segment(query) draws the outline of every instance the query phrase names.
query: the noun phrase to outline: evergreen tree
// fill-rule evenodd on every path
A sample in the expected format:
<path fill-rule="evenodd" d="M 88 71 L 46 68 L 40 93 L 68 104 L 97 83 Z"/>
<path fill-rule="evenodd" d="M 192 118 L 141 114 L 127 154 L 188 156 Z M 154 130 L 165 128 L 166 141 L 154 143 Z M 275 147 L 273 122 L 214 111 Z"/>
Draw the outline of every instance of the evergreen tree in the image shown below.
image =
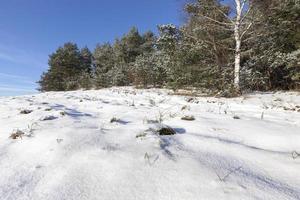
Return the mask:
<path fill-rule="evenodd" d="M 255 35 L 247 41 L 247 45 L 251 46 L 252 50 L 247 58 L 246 64 L 246 68 L 249 72 L 244 75 L 247 79 L 253 80 L 249 84 L 245 83 L 246 87 L 253 89 L 265 90 L 282 89 L 291 89 L 299 87 L 300 79 L 298 78 L 300 73 L 299 62 L 299 56 L 300 40 L 300 5 L 296 1 L 290 0 L 283 1 L 275 0 L 268 0 L 267 5 L 263 2 L 259 1 L 255 1 L 255 8 L 260 11 L 258 18 L 259 23 L 255 24 Z"/>
<path fill-rule="evenodd" d="M 113 83 L 117 83 L 117 85 L 130 85 L 133 81 L 133 73 L 131 69 L 131 67 L 135 61 L 136 57 L 142 54 L 142 48 L 143 40 L 142 36 L 138 32 L 137 28 L 133 27 L 129 32 L 120 39 L 117 39 L 115 43 L 113 48 L 115 53 L 115 64 L 111 74 L 113 76 L 118 76 L 116 77 L 112 77 Z"/>
<path fill-rule="evenodd" d="M 187 23 L 183 27 L 184 47 L 186 54 L 184 57 L 186 57 L 184 65 L 188 66 L 191 70 L 191 77 L 196 86 L 200 87 L 209 88 L 212 90 L 223 90 L 229 88 L 233 82 L 233 72 L 231 64 L 234 56 L 233 47 L 234 47 L 233 34 L 232 30 L 225 27 L 222 25 L 228 23 L 228 16 L 230 12 L 230 7 L 222 4 L 219 1 L 203 0 L 193 4 L 187 4 L 185 8 L 189 18 Z"/>
<path fill-rule="evenodd" d="M 141 46 L 143 42 L 143 38 L 142 37 L 139 33 L 137 29 L 138 28 L 133 27 L 129 32 L 120 39 L 117 39 L 114 46 L 114 49 L 116 53 L 118 63 L 119 62 L 130 63 L 134 62 L 136 57 L 142 53 Z"/>
<path fill-rule="evenodd" d="M 144 54 L 145 53 L 149 53 L 155 51 L 155 46 L 157 38 L 156 37 L 154 33 L 150 31 L 148 31 L 142 35 L 142 43 L 140 47 L 141 48 L 140 52 Z"/>
<path fill-rule="evenodd" d="M 168 85 L 174 87 L 179 87 L 179 85 L 183 85 L 179 82 L 185 74 L 181 73 L 182 68 L 181 62 L 179 59 L 178 55 L 181 51 L 180 47 L 181 33 L 180 31 L 175 25 L 171 24 L 164 24 L 166 25 L 162 25 L 158 26 L 159 35 L 156 44 L 159 53 L 156 55 L 160 57 L 160 60 L 165 60 L 162 63 L 167 75 L 165 79 Z"/>
<path fill-rule="evenodd" d="M 113 86 L 126 86 L 130 84 L 129 76 L 129 72 L 128 65 L 127 63 L 119 63 L 113 67 L 108 73 L 109 77 L 111 77 L 111 82 Z"/>
<path fill-rule="evenodd" d="M 113 47 L 108 43 L 106 43 L 102 45 L 97 45 L 93 54 L 94 58 L 95 70 L 95 83 L 97 87 L 107 87 L 111 85 L 112 84 L 111 77 L 114 74 L 109 73 L 113 68 L 115 65 L 115 53 Z"/>
<path fill-rule="evenodd" d="M 84 71 L 90 74 L 92 74 L 93 68 L 93 56 L 90 50 L 86 47 L 85 47 L 81 49 L 80 52 L 81 57 L 82 61 L 82 67 Z"/>
<path fill-rule="evenodd" d="M 78 84 L 78 88 L 89 89 L 93 86 L 93 81 L 92 81 L 94 69 L 93 62 L 93 56 L 89 49 L 86 47 L 85 47 L 80 50 L 81 59 L 82 71 L 80 75 L 79 74 Z"/>
<path fill-rule="evenodd" d="M 162 25 L 158 26 L 159 36 L 156 43 L 157 43 L 157 45 L 158 49 L 166 53 L 171 56 L 175 53 L 176 49 L 180 39 L 180 32 L 176 26 L 172 24 L 164 24 L 166 25 Z"/>
<path fill-rule="evenodd" d="M 167 81 L 166 74 L 165 61 L 161 59 L 163 57 L 156 52 L 151 52 L 153 53 L 146 53 L 137 57 L 135 62 L 133 66 L 134 77 L 134 81 L 137 86 L 142 85 L 146 89 L 149 85 L 153 87 L 162 86 Z"/>
<path fill-rule="evenodd" d="M 79 77 L 81 77 L 83 72 L 87 72 L 87 70 L 91 68 L 87 64 L 87 60 L 84 60 L 76 44 L 72 43 L 65 43 L 63 46 L 58 48 L 55 53 L 51 54 L 49 57 L 49 61 L 48 63 L 50 68 L 47 72 L 43 74 L 39 82 L 41 87 L 40 90 L 45 91 L 61 91 L 78 89 L 80 86 Z M 86 53 L 86 50 L 82 51 Z"/>

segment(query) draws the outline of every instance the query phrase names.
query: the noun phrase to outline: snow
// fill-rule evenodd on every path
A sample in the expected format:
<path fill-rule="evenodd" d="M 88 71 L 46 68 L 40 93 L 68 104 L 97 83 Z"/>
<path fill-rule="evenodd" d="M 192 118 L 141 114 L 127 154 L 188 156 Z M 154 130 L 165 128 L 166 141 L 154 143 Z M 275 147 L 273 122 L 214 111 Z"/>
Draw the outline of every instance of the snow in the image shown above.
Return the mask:
<path fill-rule="evenodd" d="M 0 199 L 4 200 L 91 199 L 112 200 L 157 199 L 166 200 L 231 199 L 235 200 L 260 199 L 300 199 L 300 154 L 300 122 L 300 94 L 294 92 L 258 93 L 231 99 L 204 97 L 189 97 L 170 95 L 171 91 L 159 89 L 141 90 L 126 87 L 99 90 L 43 93 L 32 96 L 0 97 Z M 178 134 L 170 136 L 160 136 L 154 131 L 165 125 L 173 128 Z M 14 140 L 8 137 L 16 130 L 24 131 L 23 136 Z M 194 116 L 196 121 L 183 121 L 182 116 Z M 19 113 L 24 109 L 34 111 L 28 114 Z M 234 115 L 241 119 L 233 119 Z M 111 123 L 112 118 L 117 119 Z"/>

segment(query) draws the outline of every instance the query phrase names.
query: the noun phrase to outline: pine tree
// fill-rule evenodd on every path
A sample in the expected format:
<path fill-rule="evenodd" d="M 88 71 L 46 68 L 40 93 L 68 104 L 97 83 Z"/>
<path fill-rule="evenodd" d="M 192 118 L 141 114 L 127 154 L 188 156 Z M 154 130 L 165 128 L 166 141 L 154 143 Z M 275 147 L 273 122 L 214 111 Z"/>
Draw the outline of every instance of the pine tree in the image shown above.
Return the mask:
<path fill-rule="evenodd" d="M 268 0 L 267 2 L 255 1 L 255 9 L 259 11 L 257 18 L 260 23 L 256 23 L 254 28 L 255 32 L 255 36 L 248 39 L 247 45 L 251 46 L 252 50 L 248 57 L 246 64 L 247 69 L 251 72 L 246 77 L 253 80 L 253 83 L 247 85 L 252 89 L 266 90 L 281 89 L 288 89 L 299 88 L 299 76 L 300 72 L 299 63 L 299 56 L 298 52 L 300 47 L 300 5 L 296 1 L 290 0 L 283 1 L 275 0 Z"/>
<path fill-rule="evenodd" d="M 222 4 L 218 1 L 203 0 L 193 4 L 187 4 L 185 8 L 188 15 L 188 21 L 183 28 L 184 48 L 186 53 L 185 60 L 186 60 L 184 65 L 189 66 L 192 80 L 195 82 L 197 87 L 201 87 L 208 88 L 212 90 L 223 90 L 229 88 L 233 83 L 232 78 L 233 76 L 231 63 L 233 63 L 234 54 L 233 49 L 234 46 L 233 33 L 232 29 L 225 27 L 229 21 L 228 17 L 230 12 L 230 7 Z"/>
<path fill-rule="evenodd" d="M 166 25 L 162 25 L 158 26 L 159 35 L 157 39 L 156 45 L 158 50 L 157 56 L 159 56 L 159 60 L 164 62 L 160 62 L 163 66 L 164 70 L 165 68 L 166 74 L 165 81 L 166 81 L 168 85 L 175 88 L 181 86 L 182 84 L 180 80 L 185 74 L 180 72 L 181 67 L 183 67 L 181 64 L 181 60 L 179 60 L 178 53 L 179 55 L 181 51 L 180 47 L 181 33 L 180 31 L 175 25 L 171 24 L 164 24 Z"/>
<path fill-rule="evenodd" d="M 65 43 L 63 46 L 58 48 L 55 53 L 51 54 L 49 57 L 49 61 L 48 63 L 50 68 L 46 73 L 42 75 L 41 79 L 39 82 L 41 87 L 40 90 L 43 91 L 61 91 L 77 89 L 79 88 L 78 81 L 79 75 L 80 77 L 85 68 L 85 66 L 82 64 L 82 60 L 80 52 L 76 44 L 70 43 Z"/>
<path fill-rule="evenodd" d="M 130 85 L 133 81 L 133 72 L 131 71 L 131 67 L 135 61 L 137 56 L 141 55 L 143 50 L 142 49 L 143 40 L 142 36 L 138 32 L 137 28 L 133 27 L 129 32 L 120 39 L 116 40 L 113 48 L 114 50 L 115 60 L 115 64 L 111 74 L 112 76 L 111 78 L 114 85 L 116 84 L 119 85 Z M 116 77 L 113 76 L 118 76 Z"/>
<path fill-rule="evenodd" d="M 119 62 L 130 63 L 134 62 L 136 57 L 142 53 L 141 48 L 142 42 L 143 44 L 143 39 L 141 35 L 139 33 L 136 27 L 133 27 L 129 32 L 120 39 L 117 39 L 114 46 L 114 49 L 116 53 L 117 59 Z"/>
<path fill-rule="evenodd" d="M 107 87 L 111 85 L 112 84 L 111 77 L 114 74 L 109 73 L 113 68 L 115 65 L 115 53 L 113 47 L 108 43 L 106 43 L 102 45 L 97 45 L 93 54 L 95 67 L 95 83 L 97 87 Z"/>
<path fill-rule="evenodd" d="M 144 53 L 149 53 L 155 51 L 155 46 L 157 38 L 156 37 L 154 33 L 150 31 L 148 31 L 142 35 L 142 43 L 140 47 L 141 51 L 144 55 Z"/>
<path fill-rule="evenodd" d="M 137 86 L 143 85 L 142 86 L 146 89 L 149 85 L 153 87 L 159 87 L 163 85 L 167 80 L 166 75 L 166 71 L 163 60 L 161 60 L 162 57 L 157 52 L 153 52 L 151 53 L 146 53 L 137 57 L 135 62 L 133 65 L 134 81 Z"/>
<path fill-rule="evenodd" d="M 84 71 L 90 74 L 92 74 L 93 68 L 94 68 L 93 65 L 93 56 L 91 52 L 88 48 L 89 47 L 85 47 L 81 49 L 80 52 L 82 62 L 82 66 L 83 70 Z"/>
<path fill-rule="evenodd" d="M 128 64 L 126 63 L 119 63 L 113 67 L 108 73 L 109 77 L 111 78 L 111 82 L 113 86 L 126 86 L 130 84 L 129 75 Z"/>
<path fill-rule="evenodd" d="M 160 25 L 158 26 L 159 36 L 156 43 L 159 50 L 166 52 L 169 56 L 173 55 L 176 50 L 178 44 L 180 39 L 180 32 L 176 26 L 172 24 L 166 24 L 164 25 Z"/>

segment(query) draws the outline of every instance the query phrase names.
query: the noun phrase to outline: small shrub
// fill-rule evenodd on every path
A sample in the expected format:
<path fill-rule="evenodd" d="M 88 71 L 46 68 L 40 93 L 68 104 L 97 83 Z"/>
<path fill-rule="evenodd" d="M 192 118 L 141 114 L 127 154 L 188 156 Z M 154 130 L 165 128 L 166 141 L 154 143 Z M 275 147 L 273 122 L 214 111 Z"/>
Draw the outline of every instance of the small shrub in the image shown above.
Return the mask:
<path fill-rule="evenodd" d="M 176 133 L 176 131 L 170 127 L 164 127 L 160 129 L 159 128 L 158 133 L 160 135 L 175 135 Z"/>
<path fill-rule="evenodd" d="M 110 121 L 110 123 L 118 122 L 120 120 L 115 117 L 113 117 Z"/>
<path fill-rule="evenodd" d="M 110 120 L 110 123 L 116 123 L 125 125 L 131 122 L 124 120 L 114 117 Z"/>
<path fill-rule="evenodd" d="M 296 108 L 290 108 L 285 106 L 285 107 L 282 108 L 286 111 L 296 111 Z"/>
<path fill-rule="evenodd" d="M 184 116 L 180 119 L 187 121 L 194 121 L 195 119 L 195 117 L 191 115 L 192 116 Z"/>
<path fill-rule="evenodd" d="M 190 107 L 186 105 L 185 105 L 181 108 L 182 112 L 184 110 L 190 110 Z"/>
<path fill-rule="evenodd" d="M 140 138 L 148 136 L 147 135 L 147 133 L 141 133 L 139 134 L 138 135 L 137 133 L 136 138 Z"/>
<path fill-rule="evenodd" d="M 188 103 L 199 103 L 199 102 L 196 98 L 190 97 L 189 97 L 185 99 Z"/>
<path fill-rule="evenodd" d="M 18 129 L 19 130 L 14 131 L 10 136 L 9 138 L 14 139 L 16 139 L 21 138 L 22 140 L 22 136 L 26 134 L 22 131 Z"/>
<path fill-rule="evenodd" d="M 274 99 L 274 101 L 280 102 L 284 101 L 282 99 L 278 97 L 279 98 Z"/>
<path fill-rule="evenodd" d="M 64 140 L 62 139 L 56 139 L 56 140 L 58 144 L 62 142 Z"/>
<path fill-rule="evenodd" d="M 41 117 L 41 121 L 46 121 L 53 120 L 57 119 L 57 117 L 50 115 L 51 116 L 46 116 L 42 118 Z"/>
<path fill-rule="evenodd" d="M 239 116 L 235 115 L 234 114 L 233 119 L 241 119 Z"/>
<path fill-rule="evenodd" d="M 160 122 L 157 120 L 146 120 L 146 123 L 149 124 L 156 124 Z"/>
<path fill-rule="evenodd" d="M 33 112 L 32 110 L 24 109 L 25 110 L 21 110 L 20 114 L 29 114 Z"/>

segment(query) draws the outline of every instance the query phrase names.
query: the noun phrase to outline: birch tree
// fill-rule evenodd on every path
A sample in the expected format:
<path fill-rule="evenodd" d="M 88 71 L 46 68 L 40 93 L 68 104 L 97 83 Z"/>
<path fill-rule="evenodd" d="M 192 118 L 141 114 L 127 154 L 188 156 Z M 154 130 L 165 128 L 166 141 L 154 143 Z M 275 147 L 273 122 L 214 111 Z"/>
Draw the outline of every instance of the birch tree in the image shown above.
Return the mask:
<path fill-rule="evenodd" d="M 253 23 L 252 21 L 245 21 L 246 18 L 251 9 L 251 2 L 247 0 L 235 0 L 235 12 L 236 10 L 234 21 L 233 20 L 234 26 L 234 30 L 235 48 L 235 52 L 234 73 L 234 85 L 235 89 L 239 91 L 240 89 L 240 79 L 241 59 L 241 50 L 243 38 L 244 36 L 251 27 Z"/>
<path fill-rule="evenodd" d="M 212 27 L 217 30 L 223 29 L 224 34 L 230 32 L 229 36 L 234 42 L 233 46 L 227 43 L 223 43 L 224 39 L 223 37 L 223 41 L 215 41 L 216 36 L 212 35 L 207 35 L 206 37 L 202 37 L 198 43 L 201 45 L 210 45 L 212 49 L 215 49 L 215 52 L 221 51 L 228 50 L 234 52 L 234 77 L 233 84 L 236 90 L 240 92 L 240 81 L 241 61 L 241 57 L 243 49 L 243 40 L 247 39 L 251 34 L 250 30 L 253 24 L 252 19 L 248 17 L 252 9 L 252 2 L 249 0 L 232 0 L 225 3 L 220 3 L 223 1 L 217 0 L 197 0 L 197 3 L 188 4 L 186 8 L 189 13 L 193 12 L 195 17 L 199 18 L 212 28 Z M 190 35 L 191 38 L 194 38 L 194 35 Z M 195 12 L 197 8 L 200 12 Z M 198 27 L 198 29 L 203 29 L 202 27 Z M 214 58 L 218 61 L 218 57 Z"/>

